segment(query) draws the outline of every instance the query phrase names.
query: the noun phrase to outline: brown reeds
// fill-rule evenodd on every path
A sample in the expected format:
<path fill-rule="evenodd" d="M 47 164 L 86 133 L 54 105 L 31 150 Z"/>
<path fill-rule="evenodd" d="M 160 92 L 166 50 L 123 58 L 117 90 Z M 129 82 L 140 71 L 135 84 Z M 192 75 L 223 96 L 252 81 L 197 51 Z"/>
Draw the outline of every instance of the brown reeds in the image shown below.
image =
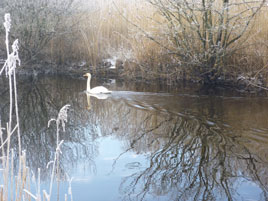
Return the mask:
<path fill-rule="evenodd" d="M 56 34 L 49 43 L 42 51 L 43 59 L 60 64 L 73 64 L 74 70 L 82 60 L 83 67 L 94 71 L 98 71 L 105 66 L 106 59 L 112 59 L 117 60 L 118 67 L 123 67 L 120 71 L 120 77 L 148 79 L 166 79 L 168 84 L 180 79 L 189 79 L 201 82 L 208 75 L 216 74 L 215 79 L 219 78 L 224 79 L 242 77 L 258 78 L 262 85 L 267 85 L 267 56 L 268 50 L 267 43 L 268 29 L 266 25 L 267 13 L 267 6 L 263 0 L 230 1 L 216 0 L 194 1 L 182 0 L 178 7 L 172 0 L 149 0 L 145 1 L 137 0 L 117 0 L 111 1 L 99 0 L 89 2 L 88 5 L 77 6 L 75 10 L 72 10 L 71 15 L 65 15 L 65 19 L 61 21 L 61 33 Z M 201 2 L 207 2 L 203 6 Z"/>
<path fill-rule="evenodd" d="M 111 4 L 103 4 L 96 10 L 88 12 L 84 16 L 80 22 L 80 42 L 76 49 L 83 49 L 85 58 L 94 69 L 101 66 L 101 61 L 106 58 L 116 56 L 124 62 L 124 70 L 121 76 L 134 77 L 139 77 L 147 79 L 161 78 L 173 80 L 185 78 L 195 78 L 200 79 L 202 73 L 213 71 L 214 74 L 218 73 L 218 77 L 223 75 L 237 77 L 242 74 L 251 74 L 251 76 L 262 74 L 266 74 L 267 59 L 267 44 L 266 46 L 267 30 L 265 24 L 265 20 L 267 16 L 266 12 L 267 8 L 262 1 L 257 2 L 249 1 L 243 4 L 238 1 L 231 3 L 227 6 L 216 3 L 219 1 L 212 1 L 212 7 L 206 13 L 197 8 L 192 12 L 190 6 L 184 14 L 184 19 L 178 22 L 177 16 L 169 11 L 166 12 L 161 5 L 156 5 L 157 1 L 150 1 L 155 3 L 156 8 L 146 2 L 134 1 L 128 4 L 124 1 L 119 1 L 115 1 Z M 207 15 L 210 24 L 202 24 L 202 14 Z M 193 21 L 187 21 L 186 14 L 193 14 Z M 219 52 L 214 55 L 215 47 L 220 44 L 224 44 L 217 49 Z M 197 34 L 196 28 L 200 28 L 200 33 L 202 37 Z M 225 13 L 224 9 L 228 9 L 228 13 Z M 214 62 L 214 57 L 218 58 Z M 209 68 L 211 62 L 211 71 Z M 184 27 L 184 31 L 180 30 Z M 221 70 L 213 70 L 217 68 Z M 167 14 L 170 16 L 163 16 Z"/>

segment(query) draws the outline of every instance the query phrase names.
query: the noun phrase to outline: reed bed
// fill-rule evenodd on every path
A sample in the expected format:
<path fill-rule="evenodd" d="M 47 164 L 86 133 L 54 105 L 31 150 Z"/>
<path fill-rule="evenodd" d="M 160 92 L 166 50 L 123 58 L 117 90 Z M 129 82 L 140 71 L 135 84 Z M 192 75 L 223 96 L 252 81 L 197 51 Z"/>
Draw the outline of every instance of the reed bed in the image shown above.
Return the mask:
<path fill-rule="evenodd" d="M 19 201 L 23 200 L 50 201 L 53 191 L 53 186 L 56 178 L 59 183 L 59 160 L 61 152 L 61 146 L 63 142 L 59 138 L 59 131 L 65 131 L 65 124 L 67 121 L 67 111 L 71 105 L 66 105 L 60 110 L 56 119 L 51 119 L 48 123 L 48 127 L 52 121 L 55 121 L 57 126 L 56 132 L 57 138 L 56 148 L 53 160 L 47 164 L 47 167 L 51 172 L 49 189 L 41 189 L 41 169 L 39 169 L 36 176 L 27 165 L 26 159 L 27 153 L 22 149 L 20 127 L 18 101 L 17 94 L 16 69 L 19 64 L 20 66 L 18 39 L 15 40 L 12 45 L 12 50 L 8 49 L 10 45 L 9 41 L 11 28 L 11 19 L 10 14 L 5 14 L 5 19 L 4 23 L 5 31 L 5 41 L 7 57 L 3 67 L 1 68 L 0 75 L 4 74 L 8 77 L 9 85 L 9 98 L 10 102 L 9 115 L 9 121 L 2 127 L 0 117 L 0 141 L 1 159 L 0 166 L 1 170 L 0 191 L 0 201 Z M 67 176 L 70 185 L 68 194 L 65 195 L 65 200 L 73 200 L 71 188 L 71 179 Z M 14 138 L 17 138 L 18 145 L 11 144 Z M 14 114 L 16 118 L 12 118 Z"/>
<path fill-rule="evenodd" d="M 76 24 L 73 31 L 69 34 L 64 35 L 51 41 L 50 46 L 51 55 L 53 55 L 53 59 L 65 58 L 61 62 L 85 60 L 90 67 L 98 68 L 105 59 L 115 57 L 123 61 L 133 62 L 137 64 L 138 60 L 145 58 L 147 53 L 149 56 L 161 48 L 152 41 L 146 37 L 147 31 L 156 32 L 157 27 L 154 26 L 160 22 L 153 22 L 152 18 L 155 13 L 153 8 L 149 9 L 148 5 L 141 1 L 127 1 L 123 0 L 109 1 L 99 0 L 96 4 L 89 6 L 87 10 L 81 10 L 71 16 L 70 21 Z M 150 16 L 147 15 L 149 11 Z"/>
<path fill-rule="evenodd" d="M 63 61 L 71 60 L 86 61 L 88 68 L 96 70 L 104 65 L 107 58 L 114 58 L 124 64 L 121 77 L 149 79 L 164 79 L 171 83 L 179 79 L 200 79 L 200 74 L 205 72 L 209 58 L 199 56 L 205 53 L 202 42 L 198 37 L 193 27 L 185 22 L 185 31 L 183 34 L 188 37 L 187 43 L 181 43 L 173 36 L 177 34 L 176 25 L 172 25 L 156 6 L 155 7 L 149 2 L 158 2 L 156 1 L 127 1 L 123 0 L 107 1 L 102 0 L 97 2 L 94 7 L 89 6 L 89 9 L 78 12 L 70 18 L 73 21 L 78 22 L 74 32 L 70 35 L 52 41 L 51 45 L 52 55 L 60 55 L 56 58 L 64 58 Z M 267 42 L 268 30 L 266 23 L 268 17 L 267 6 L 257 2 L 256 5 L 252 3 L 245 5 L 236 1 L 233 7 L 230 7 L 229 15 L 236 17 L 234 21 L 227 25 L 231 27 L 238 26 L 240 31 L 246 25 L 248 19 L 249 25 L 242 37 L 232 44 L 227 52 L 228 56 L 224 56 L 215 64 L 220 70 L 220 76 L 224 76 L 224 80 L 230 78 L 235 80 L 238 77 L 259 77 L 262 75 L 262 85 L 267 86 L 266 76 L 267 72 Z M 226 24 L 226 22 L 221 22 L 221 16 L 216 14 L 211 17 L 211 22 L 215 29 L 211 32 L 213 42 L 217 40 L 217 30 L 220 23 Z M 218 12 L 223 5 L 218 1 L 213 1 L 213 11 Z M 252 6 L 258 13 L 254 14 L 245 11 L 248 6 Z M 198 11 L 195 13 L 197 21 L 202 19 L 202 13 Z M 191 54 L 193 53 L 192 57 L 185 61 L 181 55 Z M 178 36 L 178 40 L 184 40 L 184 35 Z M 233 31 L 234 36 L 239 33 L 234 28 Z M 199 59 L 197 63 L 191 62 L 197 58 Z M 208 48 L 208 42 L 205 47 L 209 51 L 213 51 Z M 235 16 L 237 13 L 241 13 L 239 17 Z M 66 44 L 69 44 L 69 48 L 66 48 Z M 202 24 L 200 30 L 203 31 Z M 221 43 L 224 40 L 222 36 Z"/>
<path fill-rule="evenodd" d="M 267 88 L 267 45 L 268 29 L 266 23 L 268 17 L 267 6 L 263 0 L 229 1 L 228 15 L 223 12 L 224 5 L 222 0 L 208 0 L 204 1 L 212 4 L 205 13 L 200 6 L 202 1 L 184 0 L 180 1 L 183 6 L 182 11 L 171 10 L 176 7 L 171 0 L 149 0 L 145 1 L 137 0 L 115 0 L 111 1 L 103 0 L 86 1 L 86 5 L 80 0 L 70 10 L 68 14 L 63 15 L 59 32 L 54 34 L 52 38 L 39 54 L 39 61 L 44 60 L 59 64 L 64 68 L 71 64 L 74 69 L 82 66 L 87 70 L 97 71 L 109 65 L 108 59 L 113 59 L 117 66 L 121 77 L 150 80 L 157 79 L 166 80 L 168 84 L 174 83 L 178 80 L 183 79 L 201 82 L 206 78 L 206 73 L 217 74 L 216 78 L 223 80 L 230 80 L 237 81 L 241 78 L 249 80 L 254 80 L 262 86 Z M 220 32 L 219 26 L 225 29 L 227 25 L 234 39 L 245 26 L 246 28 L 242 36 L 226 48 L 225 45 L 217 46 L 224 43 L 226 38 L 225 31 Z M 187 14 L 195 16 L 195 21 L 187 21 Z M 203 15 L 208 15 L 210 24 L 206 24 L 203 20 Z M 185 8 L 183 20 L 176 19 Z M 198 36 L 197 29 L 201 32 L 202 37 Z M 171 9 L 167 13 L 165 9 Z M 220 52 L 222 47 L 224 53 Z M 213 56 L 217 57 L 215 62 Z M 191 12 L 191 8 L 196 9 Z"/>

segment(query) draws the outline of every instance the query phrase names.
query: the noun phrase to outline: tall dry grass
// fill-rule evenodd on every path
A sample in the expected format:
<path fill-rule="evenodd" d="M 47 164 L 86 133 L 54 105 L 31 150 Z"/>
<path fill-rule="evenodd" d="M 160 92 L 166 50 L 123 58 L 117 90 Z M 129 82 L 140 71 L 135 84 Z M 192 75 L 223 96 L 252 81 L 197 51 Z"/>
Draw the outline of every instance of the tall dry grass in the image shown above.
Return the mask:
<path fill-rule="evenodd" d="M 105 65 L 105 59 L 112 58 L 119 60 L 118 64 L 123 64 L 120 76 L 131 78 L 154 79 L 158 78 L 165 79 L 169 83 L 182 78 L 189 79 L 194 78 L 193 74 L 200 71 L 190 67 L 186 67 L 194 58 L 186 62 L 178 55 L 182 53 L 194 51 L 199 55 L 205 54 L 200 40 L 194 40 L 198 37 L 193 31 L 192 27 L 185 25 L 186 30 L 184 33 L 188 38 L 188 43 L 183 47 L 179 46 L 174 39 L 177 33 L 176 26 L 172 28 L 166 17 L 161 14 L 159 10 L 147 1 L 135 0 L 130 1 L 126 0 L 116 0 L 112 1 L 102 0 L 97 1 L 90 1 L 86 6 L 80 2 L 80 7 L 72 12 L 72 15 L 65 16 L 62 27 L 69 27 L 68 31 L 58 35 L 51 40 L 48 46 L 45 47 L 44 52 L 48 59 L 59 64 L 86 62 L 86 68 L 97 71 Z M 264 6 L 250 22 L 250 26 L 241 38 L 231 46 L 231 52 L 235 49 L 234 53 L 227 59 L 224 57 L 221 61 L 217 63 L 223 74 L 234 79 L 237 77 L 253 77 L 262 75 L 263 84 L 267 83 L 266 79 L 267 51 L 267 28 L 266 24 L 267 14 L 267 6 Z M 239 4 L 229 14 L 232 15 L 236 12 L 240 12 L 248 6 L 254 4 Z M 241 27 L 245 26 L 241 20 L 249 17 L 247 12 L 242 12 L 241 16 L 233 23 L 242 23 Z M 223 6 L 221 1 L 216 0 L 213 4 L 215 13 Z M 216 28 L 221 19 L 219 15 L 217 16 L 212 16 L 212 22 Z M 202 13 L 197 10 L 197 20 L 202 19 Z M 215 32 L 212 38 L 216 41 L 217 33 Z M 230 28 L 235 24 L 230 23 Z M 155 0 L 151 0 L 151 2 L 158 2 Z M 234 1 L 235 4 L 241 1 Z M 206 62 L 201 63 L 201 67 Z M 183 37 L 178 39 L 183 40 Z M 180 49 L 185 51 L 180 52 Z"/>
<path fill-rule="evenodd" d="M 125 44 L 124 39 L 122 39 L 128 35 L 129 26 L 125 20 L 114 10 L 112 1 L 108 1 L 101 0 L 99 1 L 93 1 L 92 4 L 87 7 L 87 9 L 81 8 L 65 22 L 67 23 L 76 25 L 71 33 L 62 36 L 54 39 L 50 44 L 50 53 L 54 59 L 61 59 L 61 62 L 79 60 L 86 60 L 88 64 L 94 67 L 98 66 L 102 60 L 116 53 L 120 48 L 124 48 Z M 117 1 L 120 5 L 120 9 L 126 7 L 123 0 Z"/>
<path fill-rule="evenodd" d="M 251 79 L 254 85 L 254 81 L 258 78 L 263 80 L 263 85 L 264 83 L 266 88 L 268 85 L 268 79 L 267 75 L 268 71 L 268 44 L 267 46 L 268 38 L 268 28 L 267 24 L 268 16 L 268 7 L 266 6 L 261 9 L 261 10 L 256 16 L 250 28 L 246 34 L 247 39 L 239 51 L 238 51 L 231 57 L 229 66 L 230 68 L 228 70 L 238 75 L 242 74 L 248 77 L 248 79 Z"/>
<path fill-rule="evenodd" d="M 85 10 L 81 10 L 66 21 L 76 25 L 72 33 L 64 35 L 60 38 L 53 39 L 50 44 L 50 54 L 53 60 L 58 60 L 59 63 L 63 63 L 69 61 L 79 61 L 83 60 L 87 61 L 88 65 L 95 69 L 98 68 L 104 59 L 115 57 L 120 60 L 124 61 L 128 61 L 127 67 L 129 71 L 136 70 L 134 66 L 140 62 L 138 61 L 149 57 L 156 57 L 160 54 L 158 52 L 161 48 L 147 37 L 149 35 L 157 31 L 159 23 L 160 22 L 154 21 L 155 13 L 154 9 L 150 7 L 143 1 L 131 1 L 121 0 L 109 1 L 101 0 L 93 3 Z"/>
<path fill-rule="evenodd" d="M 2 126 L 0 117 L 0 145 L 1 157 L 0 166 L 1 170 L 0 191 L 0 201 L 19 201 L 24 200 L 49 201 L 51 200 L 53 185 L 55 182 L 55 177 L 59 183 L 59 160 L 61 151 L 60 148 L 63 142 L 59 138 L 60 126 L 62 126 L 62 130 L 65 131 L 65 124 L 67 121 L 67 111 L 70 105 L 65 105 L 59 112 L 57 119 L 51 119 L 49 123 L 54 120 L 57 126 L 56 132 L 57 138 L 56 148 L 54 158 L 47 166 L 51 171 L 50 182 L 49 189 L 41 189 L 41 170 L 39 169 L 36 176 L 27 165 L 26 158 L 26 152 L 22 149 L 20 127 L 18 102 L 17 93 L 16 69 L 19 64 L 20 66 L 18 39 L 15 40 L 12 45 L 12 50 L 9 49 L 10 43 L 9 41 L 11 28 L 11 19 L 10 14 L 5 14 L 5 19 L 4 23 L 5 31 L 5 44 L 6 46 L 7 58 L 3 66 L 0 71 L 0 75 L 4 74 L 8 77 L 9 83 L 9 120 L 3 128 Z M 70 190 L 68 192 L 70 200 L 72 200 L 71 183 L 71 179 L 69 179 Z M 18 145 L 11 144 L 13 138 L 17 138 Z M 34 186 L 36 190 L 32 191 L 32 186 Z M 64 200 L 68 199 L 67 193 Z M 18 148 L 14 149 L 13 150 L 13 146 Z M 14 114 L 16 118 L 12 118 Z M 52 168 L 50 168 L 50 164 L 52 164 Z"/>

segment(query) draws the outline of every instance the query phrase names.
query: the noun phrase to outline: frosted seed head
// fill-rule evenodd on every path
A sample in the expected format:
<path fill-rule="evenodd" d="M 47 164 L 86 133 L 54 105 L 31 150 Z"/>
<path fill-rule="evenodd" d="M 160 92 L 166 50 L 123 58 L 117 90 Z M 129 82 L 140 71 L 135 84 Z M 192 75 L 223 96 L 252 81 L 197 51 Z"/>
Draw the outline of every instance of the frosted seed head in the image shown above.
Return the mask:
<path fill-rule="evenodd" d="M 10 14 L 8 13 L 6 13 L 4 18 L 5 18 L 4 26 L 7 32 L 11 31 L 10 30 L 11 25 L 11 21 Z"/>
<path fill-rule="evenodd" d="M 61 122 L 61 124 L 64 132 L 65 132 L 65 122 L 67 122 L 67 117 L 68 117 L 67 113 L 70 106 L 68 103 L 67 105 L 63 106 L 60 111 L 58 115 L 57 122 L 57 123 L 59 126 Z"/>

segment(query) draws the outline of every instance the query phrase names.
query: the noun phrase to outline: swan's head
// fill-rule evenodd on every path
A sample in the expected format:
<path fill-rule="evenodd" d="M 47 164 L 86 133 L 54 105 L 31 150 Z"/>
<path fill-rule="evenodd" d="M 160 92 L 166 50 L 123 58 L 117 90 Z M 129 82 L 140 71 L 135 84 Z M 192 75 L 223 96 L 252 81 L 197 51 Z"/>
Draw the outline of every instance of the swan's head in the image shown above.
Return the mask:
<path fill-rule="evenodd" d="M 91 74 L 89 73 L 87 73 L 82 76 L 86 77 L 91 78 Z"/>

